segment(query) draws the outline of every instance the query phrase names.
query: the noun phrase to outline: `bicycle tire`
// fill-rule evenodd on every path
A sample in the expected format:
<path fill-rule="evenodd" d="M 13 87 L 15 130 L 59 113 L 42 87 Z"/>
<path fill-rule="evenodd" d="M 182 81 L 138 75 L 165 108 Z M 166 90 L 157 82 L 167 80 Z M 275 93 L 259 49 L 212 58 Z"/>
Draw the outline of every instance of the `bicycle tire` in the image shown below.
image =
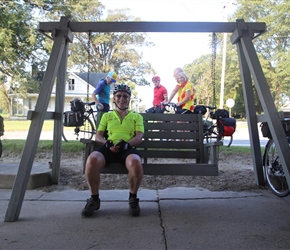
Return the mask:
<path fill-rule="evenodd" d="M 63 129 L 62 136 L 65 142 L 68 142 L 73 140 L 86 139 L 92 139 L 96 132 L 95 126 L 94 126 L 92 121 L 88 118 L 86 118 L 84 119 L 84 123 L 82 126 L 72 127 L 68 127 L 64 126 Z"/>
<path fill-rule="evenodd" d="M 233 135 L 229 136 L 226 136 L 230 138 L 228 144 L 227 143 L 226 147 L 230 147 L 233 141 Z M 219 136 L 220 139 L 219 140 L 224 142 L 224 136 Z"/>
<path fill-rule="evenodd" d="M 284 197 L 288 195 L 289 195 L 290 192 L 288 184 L 286 178 L 284 174 L 283 168 L 280 162 L 279 161 L 279 156 L 274 142 L 271 138 L 267 143 L 265 149 L 263 160 L 264 171 L 265 177 L 267 184 L 271 190 L 274 194 L 280 197 Z"/>

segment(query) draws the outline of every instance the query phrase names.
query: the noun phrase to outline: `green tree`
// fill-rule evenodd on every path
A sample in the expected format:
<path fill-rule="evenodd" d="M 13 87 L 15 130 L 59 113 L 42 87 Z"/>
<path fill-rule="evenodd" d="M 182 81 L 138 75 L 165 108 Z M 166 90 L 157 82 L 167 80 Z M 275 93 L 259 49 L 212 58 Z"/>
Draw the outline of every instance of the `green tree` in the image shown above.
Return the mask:
<path fill-rule="evenodd" d="M 290 81 L 290 61 L 289 46 L 290 38 L 289 33 L 290 19 L 289 21 L 290 6 L 288 0 L 271 0 L 255 1 L 237 0 L 238 7 L 236 12 L 233 16 L 233 19 L 239 19 L 243 18 L 246 22 L 265 22 L 267 25 L 267 32 L 255 39 L 253 41 L 255 47 L 263 69 L 266 78 L 276 106 L 278 108 L 283 105 L 283 96 L 290 96 L 290 91 L 289 87 Z M 261 107 L 257 99 L 257 111 L 261 112 Z"/>
<path fill-rule="evenodd" d="M 41 53 L 39 50 L 43 39 L 40 35 L 36 33 L 35 24 L 33 16 L 34 11 L 34 7 L 28 3 L 20 1 L 5 1 L 0 3 L 0 10 L 1 12 L 0 19 L 0 81 L 1 107 L 5 110 L 9 110 L 11 101 L 8 95 L 9 91 L 13 93 L 16 89 L 15 86 L 18 85 L 17 90 L 20 95 L 26 95 L 28 90 L 35 89 L 35 82 L 32 80 L 31 75 L 26 73 L 28 65 L 36 64 L 41 65 L 42 58 L 40 57 Z"/>
<path fill-rule="evenodd" d="M 130 81 L 134 82 L 139 85 L 146 85 L 150 84 L 143 76 L 147 74 L 154 73 L 150 63 L 142 61 L 142 53 L 137 49 L 146 46 L 150 46 L 154 45 L 148 39 L 145 33 L 116 32 L 110 33 L 93 32 L 95 33 L 74 33 L 74 41 L 70 46 L 69 67 L 82 71 L 105 72 L 112 70 L 116 71 L 119 77 L 119 81 L 125 82 Z M 141 20 L 128 14 L 129 9 L 121 9 L 109 10 L 107 17 L 103 19 L 104 6 L 100 2 L 95 0 L 77 1 L 67 0 L 65 5 L 54 5 L 54 11 L 46 14 L 52 21 L 64 15 L 71 17 L 71 20 L 81 22 L 87 21 L 96 22 L 100 21 L 113 22 L 139 21 Z"/>

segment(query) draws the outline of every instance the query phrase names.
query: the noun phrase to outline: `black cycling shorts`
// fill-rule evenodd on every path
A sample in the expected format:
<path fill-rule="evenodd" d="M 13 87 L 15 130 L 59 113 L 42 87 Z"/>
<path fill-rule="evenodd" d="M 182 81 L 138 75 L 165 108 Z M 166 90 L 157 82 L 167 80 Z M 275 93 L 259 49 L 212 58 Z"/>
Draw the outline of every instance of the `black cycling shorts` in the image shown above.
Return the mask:
<path fill-rule="evenodd" d="M 106 165 L 110 163 L 114 163 L 114 162 L 123 164 L 125 167 L 125 163 L 127 156 L 129 156 L 131 154 L 136 154 L 141 157 L 141 156 L 137 149 L 135 148 L 130 147 L 129 149 L 121 152 L 114 153 L 109 149 L 104 146 L 97 148 L 93 151 L 97 151 L 103 154 L 106 162 Z"/>

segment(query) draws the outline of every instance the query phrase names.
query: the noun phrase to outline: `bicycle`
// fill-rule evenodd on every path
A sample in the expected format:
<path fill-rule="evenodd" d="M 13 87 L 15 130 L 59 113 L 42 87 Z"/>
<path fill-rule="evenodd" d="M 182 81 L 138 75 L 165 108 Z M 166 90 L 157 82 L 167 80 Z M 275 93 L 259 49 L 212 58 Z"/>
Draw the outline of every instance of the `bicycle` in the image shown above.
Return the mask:
<path fill-rule="evenodd" d="M 80 135 L 83 136 L 81 139 L 92 139 L 93 137 L 96 133 L 96 114 L 98 111 L 93 110 L 93 105 L 95 105 L 95 102 L 83 102 L 84 106 L 84 110 L 83 115 L 81 111 L 76 112 L 70 111 L 65 112 L 63 124 L 62 138 L 63 136 L 64 141 L 69 142 L 69 140 L 78 140 Z M 71 116 L 71 118 L 72 122 L 70 123 L 66 120 L 69 119 L 65 116 Z"/>
<path fill-rule="evenodd" d="M 265 179 L 269 187 L 274 194 L 280 197 L 284 197 L 290 194 L 289 186 L 287 182 L 283 168 L 279 160 L 279 157 L 276 146 L 272 137 L 269 130 L 266 132 L 262 130 L 266 128 L 267 123 L 262 123 L 261 126 L 262 133 L 264 137 L 268 137 L 269 139 L 265 147 L 265 150 L 263 156 L 263 167 L 264 171 Z M 290 147 L 290 129 L 288 129 L 289 124 L 288 126 L 284 126 L 284 130 L 285 130 L 289 145 Z M 290 119 L 284 119 L 284 124 L 290 123 Z"/>
<path fill-rule="evenodd" d="M 212 142 L 220 141 L 224 141 L 224 137 L 226 136 L 230 138 L 227 147 L 231 146 L 233 139 L 233 135 L 236 126 L 236 122 L 234 118 L 229 118 L 229 114 L 228 111 L 218 109 L 217 111 L 215 106 L 196 105 L 194 109 L 194 114 L 200 114 L 204 115 L 207 113 L 206 117 L 203 121 L 203 135 L 204 139 L 207 143 Z M 174 103 L 165 104 L 163 110 L 168 113 L 177 113 L 182 114 L 182 109 Z M 225 122 L 224 119 L 228 119 Z"/>
<path fill-rule="evenodd" d="M 217 110 L 215 106 L 196 105 L 198 106 L 195 106 L 195 113 L 200 113 L 203 115 L 207 113 L 206 117 L 203 121 L 203 133 L 204 139 L 207 143 L 211 142 L 220 141 L 224 141 L 225 136 L 229 137 L 229 142 L 226 147 L 230 147 L 232 143 L 233 139 L 233 134 L 235 130 L 236 124 L 236 122 L 234 118 L 229 118 L 228 116 L 228 112 L 225 110 Z M 228 131 L 224 130 L 228 129 Z"/>

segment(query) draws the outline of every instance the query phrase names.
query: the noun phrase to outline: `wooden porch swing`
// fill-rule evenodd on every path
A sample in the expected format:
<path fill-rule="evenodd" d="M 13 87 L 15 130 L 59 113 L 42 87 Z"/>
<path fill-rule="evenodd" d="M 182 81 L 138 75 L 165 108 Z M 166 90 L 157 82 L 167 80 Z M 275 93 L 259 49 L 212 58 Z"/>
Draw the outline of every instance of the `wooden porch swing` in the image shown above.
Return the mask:
<path fill-rule="evenodd" d="M 261 150 L 257 125 L 258 120 L 255 110 L 254 97 L 252 86 L 252 75 L 257 92 L 265 114 L 265 119 L 268 123 L 283 166 L 287 166 L 285 173 L 288 183 L 290 183 L 290 151 L 280 119 L 274 103 L 270 101 L 272 97 L 255 50 L 252 41 L 256 37 L 262 34 L 266 31 L 266 23 L 249 23 L 239 19 L 235 22 L 202 22 L 197 23 L 193 22 L 71 22 L 68 17 L 62 17 L 60 22 L 43 22 L 39 24 L 39 31 L 45 34 L 50 33 L 54 42 L 51 54 L 40 91 L 38 100 L 34 110 L 29 113 L 28 117 L 31 121 L 29 131 L 12 192 L 5 217 L 5 221 L 14 221 L 18 219 L 23 201 L 41 132 L 44 120 L 47 119 L 54 119 L 53 157 L 52 158 L 52 180 L 54 184 L 58 184 L 59 176 L 62 138 L 62 116 L 64 104 L 64 98 L 67 67 L 68 49 L 68 44 L 73 41 L 73 32 L 205 32 L 210 33 L 215 32 L 228 33 L 232 33 L 231 42 L 237 45 L 243 88 L 252 152 L 252 156 L 256 181 L 258 185 L 264 185 Z M 56 91 L 56 99 L 55 112 L 47 112 L 47 109 L 55 78 L 57 78 Z"/>

